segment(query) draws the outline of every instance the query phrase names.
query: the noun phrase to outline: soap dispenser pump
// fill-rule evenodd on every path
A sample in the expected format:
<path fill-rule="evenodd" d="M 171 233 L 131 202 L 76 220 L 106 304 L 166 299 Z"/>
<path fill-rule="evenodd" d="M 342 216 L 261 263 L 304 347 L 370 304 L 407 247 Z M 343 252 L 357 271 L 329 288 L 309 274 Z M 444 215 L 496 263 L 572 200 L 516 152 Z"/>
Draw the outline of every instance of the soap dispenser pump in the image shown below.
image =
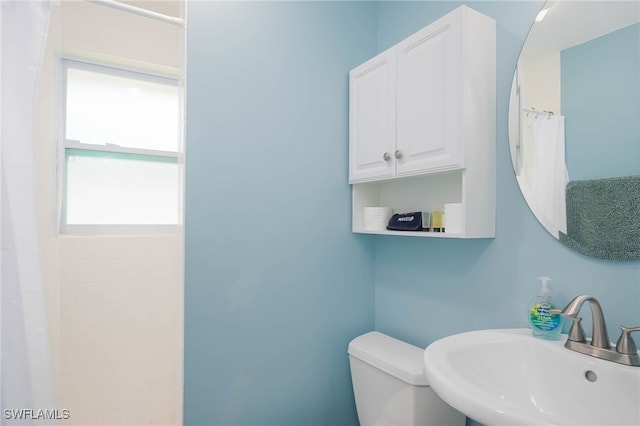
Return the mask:
<path fill-rule="evenodd" d="M 541 286 L 537 297 L 532 300 L 529 306 L 528 314 L 528 318 L 532 328 L 532 333 L 534 337 L 550 340 L 559 340 L 562 329 L 562 319 L 561 315 L 557 313 L 553 314 L 549 312 L 556 307 L 552 303 L 552 295 L 548 283 L 551 279 L 545 275 L 537 278 L 540 280 Z"/>

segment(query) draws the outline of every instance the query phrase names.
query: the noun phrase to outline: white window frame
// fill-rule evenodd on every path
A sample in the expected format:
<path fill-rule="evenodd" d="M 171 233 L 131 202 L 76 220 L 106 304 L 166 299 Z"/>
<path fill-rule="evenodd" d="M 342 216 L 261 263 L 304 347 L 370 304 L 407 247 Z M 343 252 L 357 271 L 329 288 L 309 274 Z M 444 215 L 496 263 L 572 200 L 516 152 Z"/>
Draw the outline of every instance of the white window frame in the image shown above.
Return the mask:
<path fill-rule="evenodd" d="M 91 151 L 148 157 L 149 159 L 161 157 L 174 159 L 178 167 L 178 173 L 177 180 L 183 173 L 182 168 L 184 157 L 180 149 L 181 143 L 177 141 L 178 151 L 167 151 L 125 147 L 109 143 L 102 145 L 91 144 L 66 138 L 67 78 L 67 70 L 71 68 L 116 76 L 122 76 L 139 80 L 172 85 L 180 87 L 179 78 L 175 76 L 162 75 L 146 71 L 129 69 L 116 65 L 91 62 L 80 59 L 65 57 L 59 57 L 61 76 L 60 92 L 59 125 L 60 131 L 58 155 L 58 214 L 59 234 L 70 235 L 144 235 L 175 234 L 179 231 L 182 219 L 179 214 L 178 224 L 66 224 L 66 156 L 67 150 Z M 183 210 L 183 200 L 179 194 L 178 207 L 179 212 Z M 182 123 L 181 117 L 175 119 Z M 182 129 L 178 132 L 183 135 Z"/>

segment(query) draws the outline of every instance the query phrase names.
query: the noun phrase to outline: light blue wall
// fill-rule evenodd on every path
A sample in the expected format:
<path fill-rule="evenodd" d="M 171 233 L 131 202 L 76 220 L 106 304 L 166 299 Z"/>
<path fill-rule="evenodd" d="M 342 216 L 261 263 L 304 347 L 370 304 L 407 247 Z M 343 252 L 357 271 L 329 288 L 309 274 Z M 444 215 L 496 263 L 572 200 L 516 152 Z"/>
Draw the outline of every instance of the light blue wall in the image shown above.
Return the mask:
<path fill-rule="evenodd" d="M 507 113 L 511 80 L 522 42 L 542 2 L 472 2 L 467 4 L 497 20 L 497 238 L 471 241 L 354 235 L 350 231 L 350 189 L 347 183 L 347 71 L 459 5 L 455 2 L 294 2 L 189 2 L 188 52 L 185 329 L 185 425 L 356 425 L 356 418 L 345 346 L 351 337 L 373 328 L 422 347 L 437 339 L 457 332 L 490 327 L 524 327 L 526 306 L 537 291 L 536 275 L 549 274 L 562 304 L 578 293 L 591 293 L 601 300 L 613 337 L 618 324 L 640 325 L 640 262 L 610 262 L 591 259 L 573 252 L 552 238 L 529 211 L 513 176 L 507 138 Z"/>
<path fill-rule="evenodd" d="M 561 93 L 562 112 L 566 119 L 566 159 L 570 180 L 591 179 L 622 176 L 640 175 L 640 23 L 624 28 L 580 45 L 564 50 L 561 54 L 561 66 L 562 70 Z"/>
<path fill-rule="evenodd" d="M 186 237 L 184 421 L 186 425 L 353 425 L 357 423 L 346 350 L 350 339 L 373 328 L 373 240 L 351 234 L 351 191 L 347 183 L 348 133 L 348 70 L 375 54 L 375 5 L 363 3 L 211 2 L 193 1 L 188 6 L 187 166 L 186 171 Z"/>
<path fill-rule="evenodd" d="M 511 81 L 521 46 L 542 2 L 466 2 L 471 7 L 497 20 L 497 234 L 496 239 L 469 241 L 378 236 L 375 242 L 375 329 L 422 347 L 439 338 L 459 332 L 486 328 L 527 327 L 526 307 L 537 292 L 536 276 L 548 275 L 553 278 L 551 285 L 557 293 L 557 302 L 561 305 L 580 293 L 592 294 L 602 302 L 612 339 L 618 338 L 618 324 L 640 324 L 640 262 L 616 262 L 591 259 L 571 251 L 548 234 L 529 210 L 518 188 L 509 156 L 507 121 Z M 396 2 L 381 4 L 379 11 L 378 51 L 383 50 L 458 5 L 454 2 Z M 590 315 L 587 308 L 584 313 L 585 329 L 590 333 Z"/>

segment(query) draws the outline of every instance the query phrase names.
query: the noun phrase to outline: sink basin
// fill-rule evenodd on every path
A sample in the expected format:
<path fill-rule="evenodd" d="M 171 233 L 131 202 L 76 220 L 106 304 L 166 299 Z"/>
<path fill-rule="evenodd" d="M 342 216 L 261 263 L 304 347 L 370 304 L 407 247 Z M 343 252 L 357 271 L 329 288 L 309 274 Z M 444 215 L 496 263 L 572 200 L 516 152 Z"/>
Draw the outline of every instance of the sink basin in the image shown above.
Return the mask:
<path fill-rule="evenodd" d="M 496 425 L 512 426 L 517 425 L 640 425 L 640 367 L 632 367 L 591 357 L 564 348 L 565 334 L 560 341 L 547 341 L 532 337 L 529 329 L 476 330 L 447 337 L 430 344 L 424 351 L 425 373 L 433 390 L 450 405 L 471 418 L 487 426 Z"/>

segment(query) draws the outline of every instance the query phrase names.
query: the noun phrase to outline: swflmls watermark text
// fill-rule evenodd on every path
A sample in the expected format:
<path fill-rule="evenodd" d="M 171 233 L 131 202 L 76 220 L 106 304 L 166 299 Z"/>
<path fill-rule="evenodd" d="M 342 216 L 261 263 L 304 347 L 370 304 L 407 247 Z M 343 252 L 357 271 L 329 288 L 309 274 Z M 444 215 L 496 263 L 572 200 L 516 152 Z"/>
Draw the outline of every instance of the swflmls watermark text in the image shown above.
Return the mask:
<path fill-rule="evenodd" d="M 67 409 L 26 409 L 4 409 L 3 412 L 4 419 L 9 420 L 65 420 L 70 418 L 70 411 Z"/>

